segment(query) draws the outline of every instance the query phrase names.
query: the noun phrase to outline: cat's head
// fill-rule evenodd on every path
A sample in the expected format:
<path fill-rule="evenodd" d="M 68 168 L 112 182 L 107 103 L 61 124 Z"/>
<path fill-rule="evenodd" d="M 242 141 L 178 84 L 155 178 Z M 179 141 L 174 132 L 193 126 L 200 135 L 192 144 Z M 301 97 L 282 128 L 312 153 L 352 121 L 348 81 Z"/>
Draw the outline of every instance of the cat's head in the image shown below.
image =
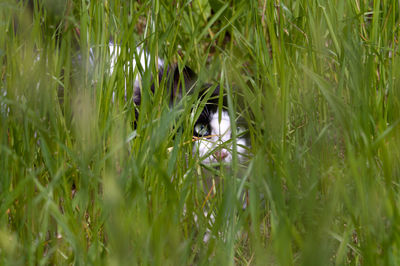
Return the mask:
<path fill-rule="evenodd" d="M 185 91 L 193 95 L 198 95 L 198 108 L 204 107 L 193 126 L 193 154 L 199 157 L 202 162 L 206 164 L 223 163 L 232 163 L 234 142 L 233 137 L 233 124 L 235 124 L 236 137 L 235 142 L 239 161 L 243 161 L 246 153 L 247 141 L 245 135 L 246 128 L 244 123 L 240 120 L 230 117 L 228 110 L 227 99 L 225 93 L 221 93 L 220 86 L 207 84 L 203 85 L 196 84 L 198 78 L 194 71 L 188 67 L 184 67 L 180 72 L 176 67 L 173 73 L 173 78 L 172 101 L 176 101 L 177 98 L 181 98 L 182 92 L 182 84 L 185 84 Z M 196 111 L 195 107 L 192 112 Z"/>

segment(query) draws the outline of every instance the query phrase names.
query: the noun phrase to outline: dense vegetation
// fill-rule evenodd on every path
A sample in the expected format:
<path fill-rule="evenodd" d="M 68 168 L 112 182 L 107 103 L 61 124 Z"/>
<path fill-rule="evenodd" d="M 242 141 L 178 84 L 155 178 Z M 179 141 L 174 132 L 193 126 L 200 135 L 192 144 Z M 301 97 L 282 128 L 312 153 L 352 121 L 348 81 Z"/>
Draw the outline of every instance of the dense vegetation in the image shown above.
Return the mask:
<path fill-rule="evenodd" d="M 0 5 L 0 263 L 12 265 L 63 264 L 148 264 L 165 265 L 218 264 L 222 265 L 243 264 L 318 264 L 400 264 L 400 165 L 400 115 L 399 1 L 339 0 L 262 0 L 124 1 L 54 0 L 29 2 L 4 0 Z M 164 78 L 153 93 L 144 93 L 137 122 L 131 90 L 135 74 L 123 67 L 133 57 L 136 45 L 144 45 L 151 55 L 151 67 L 142 73 L 144 91 L 148 91 L 157 68 L 154 59 L 159 55 L 169 64 L 187 65 L 198 72 L 202 81 L 219 83 L 228 97 L 230 115 L 247 121 L 249 140 L 248 160 L 234 160 L 230 166 L 206 167 L 192 154 L 191 141 L 195 114 L 203 104 L 189 95 L 175 106 L 169 106 Z M 110 76 L 108 43 L 111 39 L 123 47 L 116 69 Z"/>

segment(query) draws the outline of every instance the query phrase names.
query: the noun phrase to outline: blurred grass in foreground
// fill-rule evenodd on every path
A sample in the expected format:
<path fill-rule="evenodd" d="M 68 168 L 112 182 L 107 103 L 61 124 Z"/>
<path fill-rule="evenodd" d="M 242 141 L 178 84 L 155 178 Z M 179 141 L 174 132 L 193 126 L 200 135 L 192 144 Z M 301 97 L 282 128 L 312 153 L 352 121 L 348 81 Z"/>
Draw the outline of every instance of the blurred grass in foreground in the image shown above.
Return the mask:
<path fill-rule="evenodd" d="M 400 263 L 399 177 L 400 133 L 399 90 L 400 66 L 398 43 L 400 9 L 398 1 L 336 0 L 250 1 L 246 0 L 145 1 L 48 1 L 34 2 L 34 13 L 30 12 L 23 3 L 9 0 L 0 2 L 0 264 L 24 265 L 51 264 L 155 264 L 159 265 L 196 264 L 283 264 L 325 265 L 330 264 L 396 264 Z M 132 91 L 123 87 L 132 88 L 135 73 L 125 72 L 123 65 L 134 57 L 134 48 L 143 42 L 152 56 L 150 69 L 143 73 L 143 88 L 149 88 L 151 74 L 155 72 L 154 59 L 159 56 L 182 67 L 186 64 L 196 70 L 203 81 L 218 80 L 231 99 L 229 110 L 247 121 L 251 145 L 247 162 L 234 161 L 230 170 L 220 166 L 208 173 L 191 154 L 191 145 L 184 144 L 192 137 L 193 122 L 190 113 L 195 100 L 188 97 L 176 108 L 168 107 L 164 80 L 154 94 L 144 93 L 136 130 Z M 123 48 L 114 75 L 108 75 L 109 61 L 108 43 L 111 38 Z M 210 181 L 210 176 L 216 176 L 215 192 L 208 194 L 200 183 Z M 90 67 L 89 47 L 94 49 L 94 68 Z M 247 190 L 249 203 L 243 210 L 242 196 Z M 211 233 L 210 241 L 202 241 L 208 229 Z"/>

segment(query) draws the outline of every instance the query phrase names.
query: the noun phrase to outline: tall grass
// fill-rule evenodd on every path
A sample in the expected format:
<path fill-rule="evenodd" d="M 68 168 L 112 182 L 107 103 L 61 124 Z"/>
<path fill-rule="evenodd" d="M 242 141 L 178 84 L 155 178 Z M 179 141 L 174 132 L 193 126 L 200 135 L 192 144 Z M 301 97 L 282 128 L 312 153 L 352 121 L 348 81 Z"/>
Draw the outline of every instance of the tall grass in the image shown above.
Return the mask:
<path fill-rule="evenodd" d="M 398 43 L 400 9 L 398 1 L 337 0 L 235 1 L 204 0 L 184 1 L 34 1 L 32 13 L 25 3 L 8 0 L 0 3 L 0 264 L 18 265 L 69 264 L 143 264 L 170 265 L 184 264 L 257 265 L 398 264 L 400 260 L 399 176 L 400 132 L 399 91 L 400 65 Z M 181 70 L 186 64 L 196 71 L 203 82 L 217 82 L 228 96 L 228 108 L 234 125 L 240 118 L 247 122 L 249 141 L 248 159 L 240 162 L 235 155 L 231 166 L 207 169 L 192 153 L 191 139 L 196 110 L 192 106 L 202 107 L 195 97 L 186 96 L 175 106 L 169 106 L 165 76 L 156 85 L 155 94 L 149 93 L 152 76 L 156 76 L 156 57 L 163 57 L 167 64 L 177 63 Z M 134 58 L 137 45 L 143 45 L 149 52 L 150 68 L 134 70 L 125 67 Z M 142 74 L 143 95 L 141 107 L 134 106 L 131 89 L 138 71 Z M 122 46 L 115 72 L 109 73 L 110 57 L 108 47 L 110 38 Z M 139 118 L 135 120 L 135 108 L 139 108 Z"/>

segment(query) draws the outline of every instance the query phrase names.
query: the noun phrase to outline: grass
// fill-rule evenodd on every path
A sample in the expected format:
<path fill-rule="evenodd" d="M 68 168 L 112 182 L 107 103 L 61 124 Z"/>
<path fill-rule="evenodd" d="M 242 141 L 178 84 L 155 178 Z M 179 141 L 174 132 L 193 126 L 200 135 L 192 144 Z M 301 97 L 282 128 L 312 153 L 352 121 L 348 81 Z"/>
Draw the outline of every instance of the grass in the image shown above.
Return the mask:
<path fill-rule="evenodd" d="M 8 0 L 0 2 L 0 263 L 8 265 L 83 264 L 129 265 L 134 264 L 176 265 L 205 264 L 237 265 L 293 264 L 316 265 L 339 264 L 363 265 L 399 264 L 400 228 L 399 208 L 400 168 L 399 88 L 400 66 L 398 46 L 399 22 L 399 1 L 382 1 L 352 0 L 347 1 L 305 0 L 278 1 L 218 0 L 171 1 L 35 1 L 33 14 L 20 2 Z M 131 89 L 135 74 L 123 67 L 134 55 L 134 47 L 141 43 L 146 46 L 151 56 L 150 68 L 143 72 L 143 88 L 150 88 L 150 76 L 156 71 L 155 58 L 159 56 L 182 67 L 188 64 L 205 81 L 218 81 L 228 96 L 230 117 L 244 119 L 248 125 L 250 157 L 244 162 L 234 160 L 231 167 L 204 168 L 186 143 L 192 136 L 193 122 L 192 107 L 200 104 L 188 95 L 175 108 L 168 105 L 164 79 L 153 94 L 144 93 L 136 130 L 133 126 L 135 111 Z M 109 53 L 107 47 L 110 38 L 121 44 L 122 52 L 115 71 L 109 76 Z M 215 181 L 214 191 L 209 192 L 201 183 Z M 248 195 L 248 207 L 242 209 L 244 193 Z M 202 240 L 207 231 L 212 235 L 208 243 Z M 82 59 L 76 59 L 78 46 Z M 88 53 L 91 47 L 94 54 L 92 59 Z"/>

